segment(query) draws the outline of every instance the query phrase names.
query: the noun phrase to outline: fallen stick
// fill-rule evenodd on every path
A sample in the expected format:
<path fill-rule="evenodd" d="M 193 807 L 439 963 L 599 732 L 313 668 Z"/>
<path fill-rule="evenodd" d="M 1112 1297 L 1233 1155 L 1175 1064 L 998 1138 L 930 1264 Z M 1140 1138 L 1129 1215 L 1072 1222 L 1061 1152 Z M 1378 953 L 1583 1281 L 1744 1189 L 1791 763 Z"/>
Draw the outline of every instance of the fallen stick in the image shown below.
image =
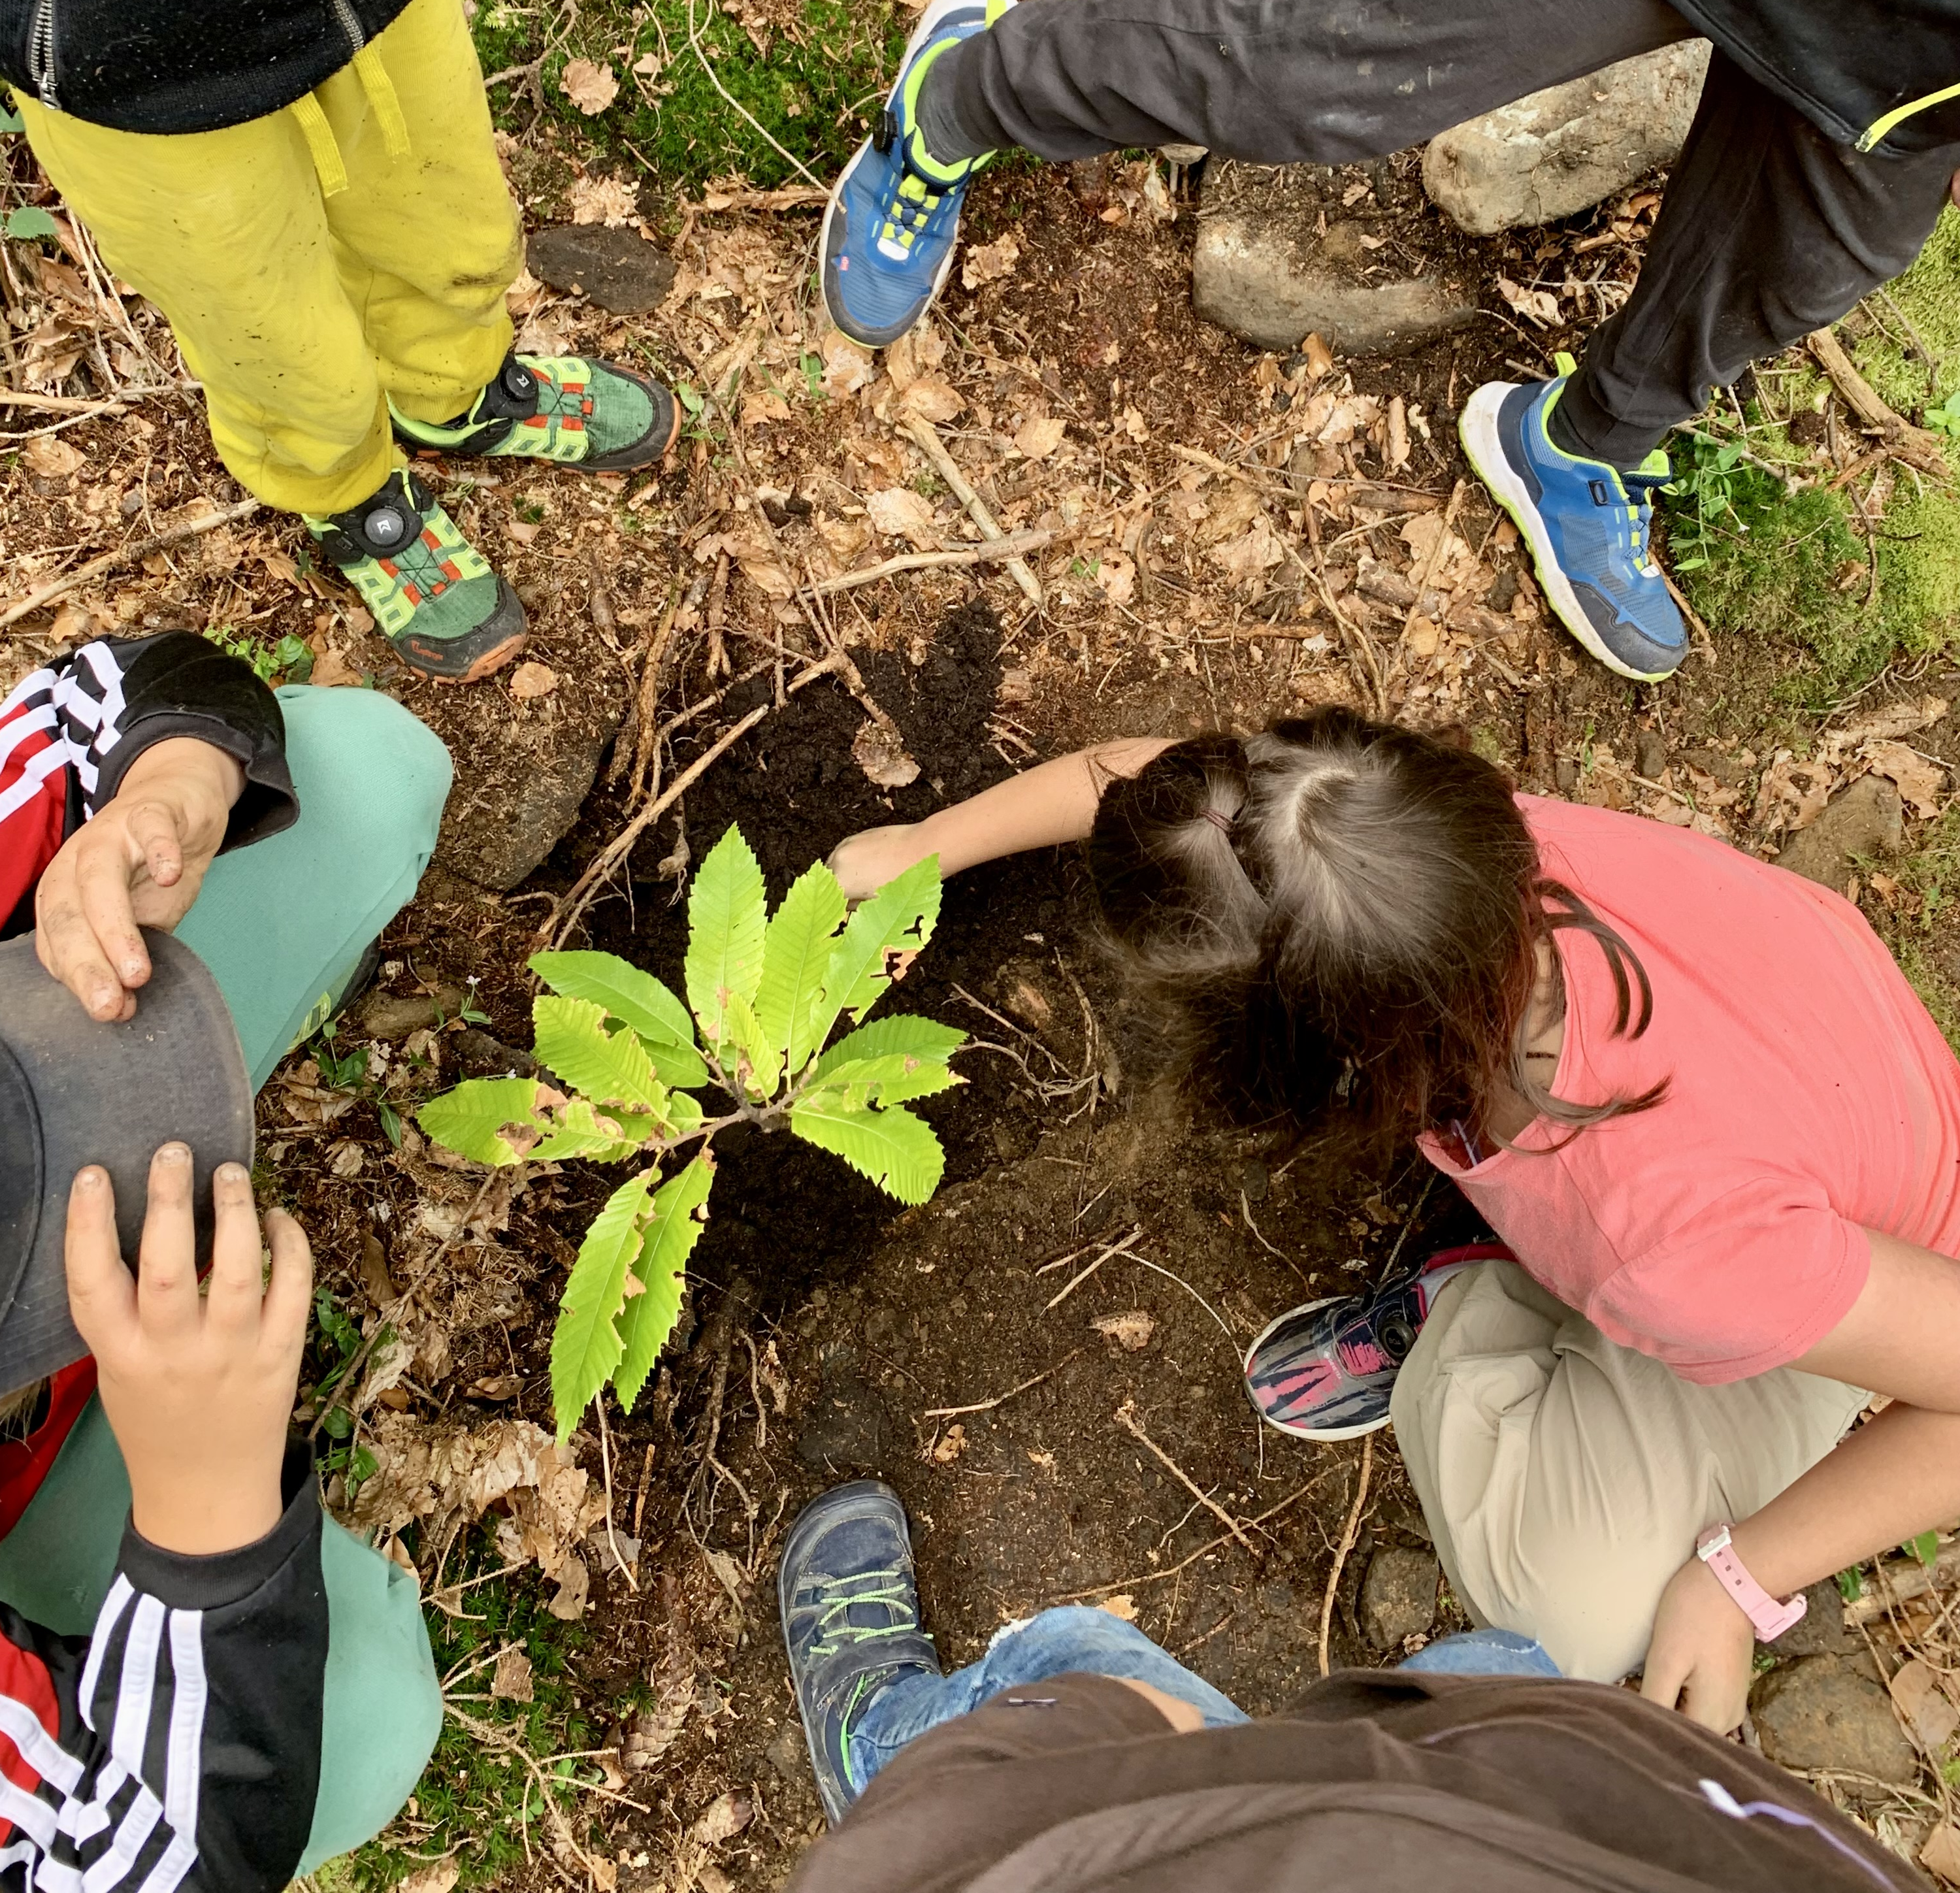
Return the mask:
<path fill-rule="evenodd" d="M 1449 528 L 1466 490 L 1466 482 L 1459 480 L 1455 485 L 1443 515 L 1442 523 L 1424 563 L 1421 578 L 1416 582 L 1401 630 L 1398 642 L 1405 642 L 1427 592 L 1443 549 L 1449 536 Z M 1456 590 L 1452 584 L 1445 598 L 1437 621 L 1441 622 Z"/>
<path fill-rule="evenodd" d="M 685 206 L 690 213 L 717 213 L 733 209 L 777 212 L 827 204 L 831 192 L 825 188 L 805 186 L 768 189 L 706 190 L 698 202 Z"/>
<path fill-rule="evenodd" d="M 906 434 L 921 448 L 967 511 L 985 539 L 999 542 L 1007 536 L 943 444 L 931 423 L 921 416 L 912 416 L 903 424 Z M 1007 571 L 1023 593 L 1038 609 L 1044 605 L 1044 590 L 1031 569 L 1017 557 L 1007 559 Z"/>
<path fill-rule="evenodd" d="M 1355 1496 L 1347 1516 L 1323 1596 L 1318 1637 L 1318 1662 L 1319 1675 L 1325 1678 L 1330 1672 L 1328 1651 L 1331 1624 L 1339 1583 L 1347 1558 L 1357 1536 L 1360 1516 L 1368 1493 L 1372 1472 L 1373 1434 L 1364 1436 L 1360 1474 Z"/>
<path fill-rule="evenodd" d="M 1478 604 L 1427 587 L 1421 590 L 1405 576 L 1378 562 L 1363 565 L 1353 588 L 1366 598 L 1392 609 L 1412 612 L 1420 609 L 1421 614 L 1448 628 L 1485 638 L 1510 635 L 1526 628 L 1517 621 Z"/>
<path fill-rule="evenodd" d="M 1127 1252 L 1143 1232 L 1144 1225 L 1140 1222 L 1118 1241 L 1105 1246 L 1101 1252 L 1045 1305 L 1044 1313 L 1052 1311 L 1112 1257 Z"/>
<path fill-rule="evenodd" d="M 144 539 L 133 542 L 103 554 L 29 593 L 0 612 L 0 628 L 10 625 L 105 572 L 186 539 L 245 519 L 260 510 L 261 503 L 254 498 L 167 528 Z"/>
<path fill-rule="evenodd" d="M 900 555 L 873 567 L 819 581 L 805 589 L 816 597 L 828 596 L 868 584 L 905 571 L 943 567 L 960 567 L 1018 559 L 1021 555 L 1048 545 L 1055 535 L 1048 529 L 1029 529 L 968 549 Z"/>
<path fill-rule="evenodd" d="M 1806 339 L 1809 351 L 1862 423 L 1880 433 L 1898 457 L 1935 478 L 1948 481 L 1952 473 L 1938 437 L 1908 423 L 1887 404 L 1860 373 L 1833 332 L 1827 327 L 1812 332 Z"/>
<path fill-rule="evenodd" d="M 92 414 L 131 404 L 144 397 L 172 391 L 166 389 L 134 389 L 107 396 L 91 398 L 43 395 L 11 390 L 0 390 L 0 406 L 23 407 L 43 411 L 80 415 Z"/>
<path fill-rule="evenodd" d="M 1928 1567 L 1917 1559 L 1890 1561 L 1879 1566 L 1876 1581 L 1866 1586 L 1861 1596 L 1844 1605 L 1844 1618 L 1847 1627 L 1857 1627 L 1885 1616 L 1889 1606 L 1921 1596 L 1960 1580 L 1960 1541 L 1942 1548 L 1933 1567 Z"/>
<path fill-rule="evenodd" d="M 1134 1399 L 1127 1398 L 1113 1415 L 1117 1423 L 1148 1449 L 1194 1497 L 1227 1527 L 1229 1533 L 1246 1550 L 1256 1554 L 1256 1551 L 1241 1525 L 1198 1487 L 1150 1436 L 1135 1417 Z"/>
<path fill-rule="evenodd" d="M 1055 1365 L 998 1396 L 981 1402 L 946 1408 L 925 1410 L 923 1417 L 952 1417 L 992 1411 L 1045 1381 L 1080 1356 L 1081 1351 L 1079 1347 Z"/>

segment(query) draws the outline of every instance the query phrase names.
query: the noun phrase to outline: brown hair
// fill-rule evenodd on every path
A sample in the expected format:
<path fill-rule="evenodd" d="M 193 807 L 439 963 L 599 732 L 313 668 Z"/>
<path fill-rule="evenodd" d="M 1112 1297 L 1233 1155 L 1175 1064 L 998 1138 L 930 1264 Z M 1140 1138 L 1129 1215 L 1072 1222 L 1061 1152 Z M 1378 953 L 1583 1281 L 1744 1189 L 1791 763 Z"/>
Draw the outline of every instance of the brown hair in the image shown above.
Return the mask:
<path fill-rule="evenodd" d="M 1531 1074 L 1525 1056 L 1540 944 L 1560 930 L 1586 933 L 1605 954 L 1618 996 L 1615 1034 L 1637 1039 L 1650 1022 L 1652 989 L 1632 950 L 1573 890 L 1547 877 L 1507 780 L 1494 767 L 1462 747 L 1334 708 L 1277 723 L 1258 736 L 1201 736 L 1166 749 L 1133 778 L 1107 784 L 1088 845 L 1091 873 L 1106 931 L 1166 1027 L 1170 1047 L 1197 1091 L 1239 1122 L 1385 1144 L 1454 1122 L 1487 1138 L 1494 1091 L 1506 1084 L 1541 1115 L 1577 1129 L 1660 1101 L 1666 1081 L 1638 1096 L 1584 1106 L 1559 1098 Z"/>

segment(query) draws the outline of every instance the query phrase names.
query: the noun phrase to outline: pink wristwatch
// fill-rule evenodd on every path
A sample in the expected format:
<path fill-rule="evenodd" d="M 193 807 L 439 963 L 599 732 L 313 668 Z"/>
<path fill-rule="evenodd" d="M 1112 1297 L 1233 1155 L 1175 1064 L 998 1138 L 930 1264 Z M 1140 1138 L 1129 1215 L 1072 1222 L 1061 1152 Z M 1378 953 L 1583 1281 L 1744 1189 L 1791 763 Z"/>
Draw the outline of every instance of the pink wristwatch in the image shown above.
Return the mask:
<path fill-rule="evenodd" d="M 1765 1644 L 1774 1640 L 1802 1619 L 1808 1603 L 1802 1593 L 1787 1601 L 1777 1600 L 1756 1581 L 1731 1548 L 1731 1525 L 1725 1522 L 1705 1528 L 1697 1540 L 1696 1552 L 1753 1624 L 1757 1639 Z"/>

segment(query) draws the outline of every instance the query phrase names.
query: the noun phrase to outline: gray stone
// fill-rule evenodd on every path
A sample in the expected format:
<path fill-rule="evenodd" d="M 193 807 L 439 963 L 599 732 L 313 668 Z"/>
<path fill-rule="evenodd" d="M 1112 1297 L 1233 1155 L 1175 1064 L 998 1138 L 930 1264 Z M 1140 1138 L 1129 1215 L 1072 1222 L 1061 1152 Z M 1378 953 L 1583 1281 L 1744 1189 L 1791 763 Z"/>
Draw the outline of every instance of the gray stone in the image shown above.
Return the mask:
<path fill-rule="evenodd" d="M 581 293 L 601 309 L 623 317 L 652 311 L 665 298 L 676 277 L 676 265 L 663 251 L 641 237 L 634 227 L 612 228 L 598 224 L 555 226 L 534 232 L 527 240 L 527 261 L 530 273 L 560 292 Z"/>
<path fill-rule="evenodd" d="M 434 1026 L 457 1015 L 464 1004 L 464 993 L 460 987 L 447 985 L 439 988 L 434 994 L 420 994 L 402 996 L 379 991 L 371 991 L 356 1004 L 352 1023 L 355 1037 L 388 1043 L 399 1042 L 418 1028 Z"/>
<path fill-rule="evenodd" d="M 1399 1649 L 1408 1636 L 1427 1631 L 1435 1621 L 1440 1571 L 1439 1561 L 1431 1551 L 1389 1546 L 1377 1551 L 1370 1560 L 1361 1589 L 1360 1602 L 1362 1626 L 1370 1643 L 1382 1651 Z"/>
<path fill-rule="evenodd" d="M 1844 1624 L 1844 1601 L 1834 1580 L 1825 1579 L 1806 1589 L 1806 1615 L 1777 1640 L 1774 1650 L 1780 1658 L 1850 1653 L 1863 1647 L 1855 1634 Z"/>
<path fill-rule="evenodd" d="M 1858 858 L 1898 854 L 1904 846 L 1903 803 L 1896 787 L 1884 778 L 1867 775 L 1834 794 L 1818 818 L 1793 838 L 1777 857 L 1777 864 L 1842 893 L 1857 871 Z"/>
<path fill-rule="evenodd" d="M 595 706 L 597 724 L 565 721 L 553 724 L 542 750 L 503 746 L 493 738 L 479 747 L 474 792 L 460 809 L 453 799 L 437 857 L 441 865 L 480 886 L 504 892 L 515 888 L 539 865 L 575 822 L 595 781 L 600 759 L 619 724 L 619 705 L 610 702 Z"/>
<path fill-rule="evenodd" d="M 1196 313 L 1264 349 L 1292 350 L 1310 332 L 1348 355 L 1392 352 L 1412 348 L 1472 319 L 1475 310 L 1434 277 L 1370 282 L 1344 259 L 1349 249 L 1338 223 L 1318 240 L 1311 226 L 1284 216 L 1248 211 L 1217 214 L 1201 220 L 1194 253 L 1193 300 Z M 1357 257 L 1370 253 L 1355 245 Z"/>
<path fill-rule="evenodd" d="M 1545 224 L 1584 211 L 1678 155 L 1694 116 L 1710 52 L 1707 41 L 1696 39 L 1618 62 L 1596 74 L 1535 93 L 1452 129 L 1431 141 L 1424 154 L 1422 178 L 1429 196 L 1464 231 L 1481 237 L 1512 227 Z"/>
<path fill-rule="evenodd" d="M 1919 1758 L 1893 1713 L 1891 1700 L 1867 1654 L 1807 1656 L 1780 1666 L 1760 1679 L 1752 1691 L 1750 1707 L 1764 1755 L 1787 1768 L 1839 1770 L 1901 1785 L 1917 1780 Z"/>

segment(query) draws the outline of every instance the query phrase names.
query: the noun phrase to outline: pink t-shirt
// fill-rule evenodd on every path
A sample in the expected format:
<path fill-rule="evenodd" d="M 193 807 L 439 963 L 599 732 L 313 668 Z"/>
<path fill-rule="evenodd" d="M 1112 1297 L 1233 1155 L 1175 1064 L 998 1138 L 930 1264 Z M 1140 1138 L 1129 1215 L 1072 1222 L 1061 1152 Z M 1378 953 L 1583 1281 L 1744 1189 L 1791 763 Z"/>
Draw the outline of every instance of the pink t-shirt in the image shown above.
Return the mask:
<path fill-rule="evenodd" d="M 1576 931 L 1556 934 L 1568 995 L 1564 1043 L 1553 1090 L 1577 1102 L 1639 1093 L 1665 1077 L 1670 1090 L 1659 1106 L 1573 1132 L 1543 1120 L 1466 1171 L 1431 1138 L 1425 1152 L 1459 1185 L 1536 1280 L 1616 1341 L 1657 1357 L 1691 1382 L 1726 1383 L 1791 1363 L 1829 1332 L 1851 1309 L 1869 1271 L 1869 1227 L 1949 1255 L 1960 1255 L 1960 1064 L 1883 944 L 1853 905 L 1828 890 L 1710 838 L 1637 816 L 1520 795 L 1547 873 L 1577 891 L 1638 956 L 1653 987 L 1653 1023 L 1640 1039 L 1615 1037 L 1615 989 L 1598 943 Z"/>

